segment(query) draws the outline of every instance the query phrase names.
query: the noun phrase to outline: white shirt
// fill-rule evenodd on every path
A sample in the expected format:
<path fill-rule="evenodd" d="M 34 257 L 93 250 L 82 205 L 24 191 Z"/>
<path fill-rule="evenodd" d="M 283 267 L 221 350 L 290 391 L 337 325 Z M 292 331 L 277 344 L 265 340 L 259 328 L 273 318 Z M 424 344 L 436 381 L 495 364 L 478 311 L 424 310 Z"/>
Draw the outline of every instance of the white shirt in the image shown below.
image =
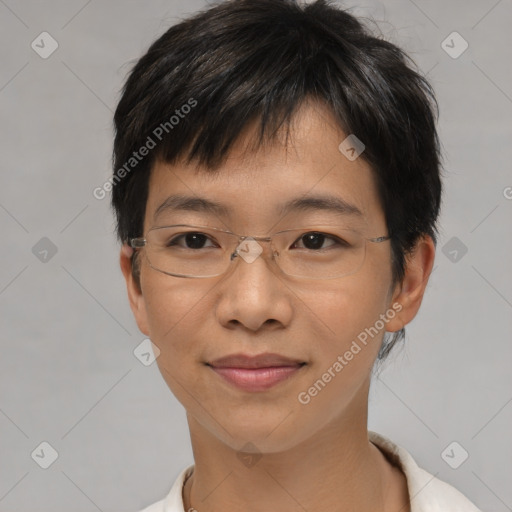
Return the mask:
<path fill-rule="evenodd" d="M 393 462 L 401 468 L 406 477 L 411 505 L 411 512 L 482 512 L 460 492 L 445 482 L 438 479 L 418 466 L 410 454 L 403 448 L 395 444 L 387 438 L 374 432 L 369 431 L 369 439 L 375 445 Z M 179 474 L 166 498 L 144 509 L 139 512 L 185 512 L 182 495 L 183 485 L 194 469 L 194 464 L 185 469 Z"/>

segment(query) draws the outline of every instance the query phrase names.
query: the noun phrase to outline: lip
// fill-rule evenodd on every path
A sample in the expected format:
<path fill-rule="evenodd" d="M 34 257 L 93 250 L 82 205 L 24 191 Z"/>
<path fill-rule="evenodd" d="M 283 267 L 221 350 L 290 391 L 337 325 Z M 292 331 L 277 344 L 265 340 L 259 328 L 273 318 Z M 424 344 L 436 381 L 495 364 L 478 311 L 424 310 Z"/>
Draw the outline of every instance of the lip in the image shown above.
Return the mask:
<path fill-rule="evenodd" d="M 285 357 L 278 354 L 267 353 L 253 356 L 242 354 L 235 354 L 221 358 L 206 364 L 216 373 L 229 383 L 243 390 L 252 392 L 265 391 L 296 374 L 306 363 L 302 361 Z"/>
<path fill-rule="evenodd" d="M 265 353 L 254 355 L 239 353 L 222 357 L 208 363 L 207 364 L 216 368 L 238 368 L 251 369 L 275 367 L 295 366 L 305 363 L 299 359 L 289 358 L 276 353 Z"/>

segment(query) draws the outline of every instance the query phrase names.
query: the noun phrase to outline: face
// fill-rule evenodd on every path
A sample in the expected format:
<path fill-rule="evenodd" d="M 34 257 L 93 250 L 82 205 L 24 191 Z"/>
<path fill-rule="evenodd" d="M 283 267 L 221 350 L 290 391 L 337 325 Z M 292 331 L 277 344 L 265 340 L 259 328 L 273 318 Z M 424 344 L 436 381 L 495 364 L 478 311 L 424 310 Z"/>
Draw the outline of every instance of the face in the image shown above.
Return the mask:
<path fill-rule="evenodd" d="M 235 258 L 225 275 L 206 278 L 185 278 L 166 275 L 150 267 L 142 249 L 140 256 L 140 292 L 126 270 L 131 305 L 140 328 L 160 350 L 157 363 L 165 381 L 195 424 L 234 449 L 238 449 L 250 440 L 263 453 L 284 450 L 313 437 L 323 429 L 365 419 L 370 373 L 385 331 L 398 330 L 404 323 L 393 304 L 397 296 L 392 286 L 390 241 L 368 244 L 363 264 L 356 273 L 339 278 L 318 280 L 285 276 L 263 254 L 250 263 L 241 258 Z M 144 233 L 155 225 L 186 224 L 215 226 L 238 234 L 264 236 L 281 230 L 337 222 L 356 227 L 369 238 L 388 235 L 371 168 L 360 158 L 350 162 L 337 148 L 346 137 L 322 105 L 311 102 L 300 110 L 292 126 L 292 140 L 286 148 L 281 142 L 254 152 L 244 150 L 253 133 L 251 126 L 242 136 L 225 163 L 215 175 L 195 166 L 156 164 L 150 178 Z M 207 364 L 222 357 L 241 353 L 252 356 L 270 352 L 305 363 L 277 384 L 258 391 L 243 389 L 227 380 Z M 344 214 L 324 209 L 306 209 L 279 213 L 279 206 L 293 199 L 318 195 L 335 197 L 357 207 L 362 215 Z M 155 211 L 173 194 L 196 196 L 225 205 L 226 214 L 197 211 L 163 210 L 155 218 Z"/>

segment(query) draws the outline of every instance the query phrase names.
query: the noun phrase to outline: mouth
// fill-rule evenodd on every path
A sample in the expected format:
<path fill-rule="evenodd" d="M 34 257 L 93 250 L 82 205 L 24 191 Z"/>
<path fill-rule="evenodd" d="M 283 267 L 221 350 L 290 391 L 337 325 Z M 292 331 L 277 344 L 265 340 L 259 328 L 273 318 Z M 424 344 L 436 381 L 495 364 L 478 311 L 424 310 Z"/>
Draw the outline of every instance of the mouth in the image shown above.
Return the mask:
<path fill-rule="evenodd" d="M 210 368 L 225 381 L 234 386 L 245 391 L 254 392 L 259 392 L 267 390 L 297 374 L 308 363 L 298 360 L 285 357 L 278 354 L 264 354 L 253 356 L 242 354 L 237 354 L 221 358 L 206 364 Z"/>

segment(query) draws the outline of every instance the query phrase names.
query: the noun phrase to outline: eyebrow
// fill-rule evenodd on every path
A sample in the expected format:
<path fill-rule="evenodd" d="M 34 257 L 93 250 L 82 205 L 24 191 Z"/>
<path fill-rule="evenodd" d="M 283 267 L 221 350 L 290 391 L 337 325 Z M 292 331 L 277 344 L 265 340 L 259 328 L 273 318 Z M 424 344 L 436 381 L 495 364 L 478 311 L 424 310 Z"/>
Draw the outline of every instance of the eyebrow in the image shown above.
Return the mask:
<path fill-rule="evenodd" d="M 330 211 L 342 215 L 350 215 L 363 218 L 363 214 L 359 208 L 339 197 L 330 195 L 310 196 L 295 198 L 281 205 L 277 209 L 277 213 L 282 216 L 292 211 Z M 168 197 L 156 210 L 154 214 L 154 219 L 163 212 L 187 211 L 200 212 L 212 214 L 219 216 L 229 216 L 232 209 L 216 201 L 200 197 L 177 194 Z"/>

